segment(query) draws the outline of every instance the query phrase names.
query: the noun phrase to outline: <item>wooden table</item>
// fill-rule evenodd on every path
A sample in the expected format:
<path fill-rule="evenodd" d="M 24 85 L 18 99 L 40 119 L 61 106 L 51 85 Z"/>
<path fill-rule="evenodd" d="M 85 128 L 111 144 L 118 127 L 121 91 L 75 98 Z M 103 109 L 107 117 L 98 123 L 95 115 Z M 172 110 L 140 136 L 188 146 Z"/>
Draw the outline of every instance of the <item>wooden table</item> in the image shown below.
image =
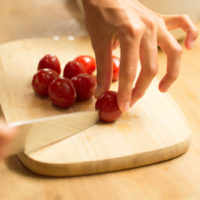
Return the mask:
<path fill-rule="evenodd" d="M 190 123 L 193 133 L 193 137 L 192 144 L 187 153 L 175 159 L 155 165 L 129 170 L 111 173 L 89 176 L 67 178 L 47 178 L 35 175 L 24 168 L 15 156 L 9 158 L 4 162 L 0 164 L 0 200 L 30 200 L 34 199 L 41 200 L 60 200 L 64 199 L 77 200 L 92 200 L 96 199 L 107 200 L 174 200 L 196 200 L 200 199 L 200 105 L 200 67 L 199 63 L 200 51 L 200 38 L 192 51 L 185 51 L 183 58 L 181 73 L 179 78 L 170 90 L 171 94 L 183 110 Z M 12 40 L 24 38 L 49 36 L 58 35 L 81 35 L 85 33 L 81 19 L 79 14 L 76 10 L 75 4 L 68 1 L 60 0 L 37 0 L 33 1 L 19 0 L 0 0 L 0 43 Z M 160 65 L 158 77 L 160 79 L 165 70 L 165 56 L 161 51 L 159 54 L 159 61 Z"/>

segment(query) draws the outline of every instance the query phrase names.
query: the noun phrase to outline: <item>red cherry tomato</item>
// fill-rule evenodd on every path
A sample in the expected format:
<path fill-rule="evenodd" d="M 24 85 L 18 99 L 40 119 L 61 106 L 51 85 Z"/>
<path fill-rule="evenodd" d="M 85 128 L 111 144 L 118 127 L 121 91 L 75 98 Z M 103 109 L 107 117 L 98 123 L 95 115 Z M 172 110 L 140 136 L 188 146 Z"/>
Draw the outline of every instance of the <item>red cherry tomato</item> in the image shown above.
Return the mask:
<path fill-rule="evenodd" d="M 71 79 L 75 87 L 77 94 L 77 99 L 80 100 L 85 100 L 91 98 L 93 95 L 94 94 L 97 83 L 96 82 L 96 78 L 94 76 L 87 74 L 79 74 L 75 76 Z"/>
<path fill-rule="evenodd" d="M 85 68 L 88 74 L 91 74 L 95 71 L 96 67 L 96 62 L 94 58 L 90 56 L 86 55 L 81 55 L 83 56 L 79 56 L 74 59 L 74 61 L 78 61 L 78 62 L 82 63 L 82 64 Z"/>
<path fill-rule="evenodd" d="M 49 90 L 48 88 L 50 98 L 53 103 L 54 104 L 60 107 L 67 108 L 69 107 L 75 102 L 76 98 L 76 93 L 75 88 L 71 80 L 67 78 L 56 78 L 49 86 Z"/>
<path fill-rule="evenodd" d="M 108 91 L 104 93 L 97 99 L 95 106 L 96 110 L 99 110 L 99 115 L 101 120 L 105 122 L 112 122 L 118 119 L 120 116 L 122 112 L 119 109 L 117 103 L 117 92 L 112 91 Z"/>
<path fill-rule="evenodd" d="M 120 64 L 120 60 L 117 56 L 113 56 L 112 60 L 113 62 L 113 76 L 112 81 L 114 81 L 118 80 L 119 76 L 119 70 Z"/>
<path fill-rule="evenodd" d="M 35 92 L 40 95 L 44 96 L 48 96 L 48 88 L 51 82 L 55 79 L 59 77 L 59 74 L 53 70 L 49 69 L 42 69 L 38 71 L 34 76 L 32 80 L 32 86 Z"/>
<path fill-rule="evenodd" d="M 55 55 L 47 54 L 49 55 L 45 55 L 40 61 L 38 65 L 38 70 L 46 68 L 52 69 L 58 73 L 59 75 L 61 71 L 60 63 L 58 59 Z"/>
<path fill-rule="evenodd" d="M 67 63 L 64 69 L 64 77 L 71 79 L 72 77 L 81 73 L 86 73 L 86 69 L 84 67 L 80 62 L 76 61 L 71 61 Z"/>

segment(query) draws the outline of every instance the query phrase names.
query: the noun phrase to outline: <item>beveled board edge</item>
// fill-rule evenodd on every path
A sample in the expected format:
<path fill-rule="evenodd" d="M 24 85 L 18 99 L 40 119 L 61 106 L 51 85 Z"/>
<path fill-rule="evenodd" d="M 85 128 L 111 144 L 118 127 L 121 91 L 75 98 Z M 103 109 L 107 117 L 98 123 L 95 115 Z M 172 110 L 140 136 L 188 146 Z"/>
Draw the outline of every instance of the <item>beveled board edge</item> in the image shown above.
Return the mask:
<path fill-rule="evenodd" d="M 54 177 L 71 176 L 90 175 L 94 174 L 98 174 L 107 172 L 111 172 L 140 167 L 161 162 L 169 160 L 177 157 L 185 153 L 188 149 L 190 145 L 191 139 L 191 135 L 187 135 L 189 136 L 180 142 L 162 149 L 156 149 L 155 151 L 145 152 L 138 154 L 128 156 L 112 158 L 113 159 L 99 160 L 93 161 L 80 163 L 80 162 L 75 163 L 57 164 L 46 163 L 32 159 L 29 155 L 25 153 L 21 153 L 17 155 L 23 165 L 31 171 L 37 174 L 41 175 Z"/>

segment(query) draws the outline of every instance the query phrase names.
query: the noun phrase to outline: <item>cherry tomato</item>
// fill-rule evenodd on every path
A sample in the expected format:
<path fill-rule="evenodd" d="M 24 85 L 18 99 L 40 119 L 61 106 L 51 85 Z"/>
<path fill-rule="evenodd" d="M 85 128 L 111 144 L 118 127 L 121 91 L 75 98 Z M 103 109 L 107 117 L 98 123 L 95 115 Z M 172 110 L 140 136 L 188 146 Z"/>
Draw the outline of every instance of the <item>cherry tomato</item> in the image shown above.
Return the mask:
<path fill-rule="evenodd" d="M 112 60 L 113 62 L 113 76 L 112 81 L 114 81 L 118 80 L 119 76 L 119 70 L 120 64 L 120 60 L 117 56 L 113 56 Z"/>
<path fill-rule="evenodd" d="M 34 76 L 32 80 L 32 86 L 35 92 L 40 95 L 44 96 L 48 96 L 48 88 L 51 82 L 55 79 L 59 77 L 59 74 L 53 70 L 49 69 L 42 69 L 38 71 Z"/>
<path fill-rule="evenodd" d="M 76 93 L 75 88 L 71 80 L 67 78 L 56 78 L 49 86 L 49 90 L 48 88 L 50 98 L 53 103 L 54 104 L 60 107 L 67 108 L 69 107 L 75 102 L 76 98 Z"/>
<path fill-rule="evenodd" d="M 86 69 L 84 67 L 80 62 L 76 61 L 71 61 L 67 63 L 64 69 L 64 77 L 71 79 L 72 77 L 81 73 L 86 73 Z"/>
<path fill-rule="evenodd" d="M 82 73 L 75 76 L 71 79 L 75 87 L 77 94 L 77 99 L 80 100 L 85 100 L 91 98 L 93 95 L 94 94 L 97 83 L 96 82 L 96 78 L 94 76 L 87 74 Z"/>
<path fill-rule="evenodd" d="M 52 69 L 58 73 L 59 75 L 61 71 L 60 63 L 58 59 L 55 55 L 48 54 L 44 56 L 40 61 L 38 65 L 38 70 L 46 68 Z"/>
<path fill-rule="evenodd" d="M 81 55 L 83 56 L 79 56 L 74 59 L 74 61 L 78 61 L 78 62 L 82 63 L 82 64 L 85 68 L 88 74 L 91 74 L 95 71 L 96 67 L 96 62 L 94 58 L 90 56 L 86 55 Z"/>
<path fill-rule="evenodd" d="M 108 91 L 104 93 L 97 99 L 95 106 L 96 110 L 99 110 L 99 114 L 100 120 L 104 121 L 105 122 L 112 122 L 118 119 L 120 116 L 122 112 L 119 109 L 117 103 L 117 92 L 112 91 Z"/>

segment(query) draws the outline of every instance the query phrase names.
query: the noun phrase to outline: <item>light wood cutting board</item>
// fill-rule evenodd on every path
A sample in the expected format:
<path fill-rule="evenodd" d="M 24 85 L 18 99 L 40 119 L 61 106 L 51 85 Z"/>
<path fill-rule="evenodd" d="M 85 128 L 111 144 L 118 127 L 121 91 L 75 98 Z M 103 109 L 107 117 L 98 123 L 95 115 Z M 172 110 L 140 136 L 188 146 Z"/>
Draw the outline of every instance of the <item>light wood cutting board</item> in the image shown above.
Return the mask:
<path fill-rule="evenodd" d="M 90 174 L 119 170 L 142 166 L 167 160 L 178 156 L 184 153 L 189 146 L 191 133 L 190 129 L 184 116 L 179 108 L 169 94 L 163 94 L 158 91 L 158 82 L 154 81 L 145 95 L 138 103 L 114 123 L 110 124 L 99 123 L 88 129 L 68 139 L 59 142 L 34 152 L 25 152 L 18 155 L 23 164 L 32 171 L 41 175 L 56 176 L 68 176 Z M 0 46 L 0 101 L 5 118 L 9 122 L 32 119 L 59 114 L 74 112 L 78 111 L 93 110 L 95 100 L 92 99 L 86 102 L 75 104 L 71 109 L 59 109 L 51 105 L 50 101 L 46 98 L 38 98 L 34 93 L 31 87 L 32 76 L 36 71 L 38 62 L 41 57 L 48 53 L 56 54 L 60 60 L 63 68 L 68 61 L 81 54 L 86 54 L 93 55 L 93 51 L 87 38 L 59 37 L 53 38 L 25 40 L 8 43 Z M 112 88 L 118 88 L 115 83 Z"/>

